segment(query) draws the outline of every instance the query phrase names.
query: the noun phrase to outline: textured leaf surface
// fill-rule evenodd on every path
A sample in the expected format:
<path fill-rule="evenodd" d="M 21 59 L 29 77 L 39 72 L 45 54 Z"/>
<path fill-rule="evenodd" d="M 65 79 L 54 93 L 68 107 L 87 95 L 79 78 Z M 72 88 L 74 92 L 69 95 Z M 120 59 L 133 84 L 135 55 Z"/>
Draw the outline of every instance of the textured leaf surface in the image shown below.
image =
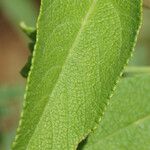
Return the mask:
<path fill-rule="evenodd" d="M 82 150 L 149 150 L 150 146 L 150 75 L 145 75 L 147 76 L 131 77 L 133 78 L 124 79 L 120 82 L 118 87 L 113 97 L 112 97 L 110 105 L 107 107 L 107 111 L 103 117 L 99 127 L 90 135 L 87 141 L 87 142 Z"/>
<path fill-rule="evenodd" d="M 28 80 L 24 108 L 21 120 L 13 147 L 14 150 L 45 150 L 49 149 L 56 150 L 67 150 L 76 149 L 79 142 L 89 134 L 91 130 L 97 126 L 107 104 L 107 102 L 120 74 L 130 55 L 135 41 L 136 34 L 140 24 L 141 12 L 141 0 L 129 0 L 125 1 L 115 0 L 69 0 L 65 1 L 57 0 L 42 0 L 40 15 L 38 22 L 37 31 L 37 41 L 33 55 L 32 65 Z"/>

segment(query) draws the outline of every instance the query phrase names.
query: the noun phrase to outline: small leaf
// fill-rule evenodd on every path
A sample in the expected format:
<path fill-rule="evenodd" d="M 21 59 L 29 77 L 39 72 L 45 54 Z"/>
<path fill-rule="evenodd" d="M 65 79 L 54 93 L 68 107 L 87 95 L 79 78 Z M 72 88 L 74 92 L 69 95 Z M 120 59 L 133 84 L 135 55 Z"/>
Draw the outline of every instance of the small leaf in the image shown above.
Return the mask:
<path fill-rule="evenodd" d="M 81 0 L 77 1 L 71 0 L 64 1 L 54 0 L 43 0 L 41 4 L 41 10 L 37 27 L 37 42 L 35 46 L 34 54 L 32 62 L 31 71 L 28 80 L 23 113 L 15 141 L 13 147 L 14 150 L 44 150 L 74 150 L 80 141 L 86 137 L 92 130 L 98 126 L 101 117 L 106 107 L 110 96 L 115 86 L 119 76 L 127 62 L 132 52 L 136 37 L 141 21 L 141 0 L 128 0 L 124 1 L 116 0 Z"/>
<path fill-rule="evenodd" d="M 29 46 L 29 49 L 31 53 L 29 57 L 28 56 L 28 61 L 27 62 L 20 72 L 23 77 L 27 78 L 31 67 L 31 64 L 33 52 L 36 40 L 36 29 L 32 27 L 27 26 L 23 21 L 20 25 L 21 28 L 32 41 L 33 42 L 30 42 L 28 46 Z"/>
<path fill-rule="evenodd" d="M 31 27 L 27 26 L 23 21 L 22 23 L 21 21 L 20 26 L 24 33 L 26 33 L 26 34 L 32 41 L 33 42 L 35 43 L 36 39 L 36 29 L 33 27 Z"/>
<path fill-rule="evenodd" d="M 103 117 L 99 127 L 91 134 L 85 144 L 81 144 L 79 145 L 83 147 L 79 148 L 79 150 L 133 150 L 148 150 L 150 147 L 150 75 L 142 75 L 144 76 L 140 76 L 124 79 L 120 82 L 114 95 L 111 100 L 111 102 L 107 109 L 106 113 Z"/>

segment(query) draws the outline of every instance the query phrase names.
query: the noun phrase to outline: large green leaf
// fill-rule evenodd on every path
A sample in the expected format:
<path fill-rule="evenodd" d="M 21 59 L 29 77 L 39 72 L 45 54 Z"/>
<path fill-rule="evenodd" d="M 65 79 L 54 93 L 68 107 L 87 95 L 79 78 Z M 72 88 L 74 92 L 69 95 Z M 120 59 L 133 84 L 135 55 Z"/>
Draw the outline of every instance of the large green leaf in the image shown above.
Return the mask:
<path fill-rule="evenodd" d="M 88 135 L 92 130 L 98 126 L 101 117 L 107 104 L 109 98 L 121 72 L 131 54 L 141 19 L 141 0 L 129 0 L 125 1 L 115 0 L 69 0 L 65 1 L 55 0 L 42 0 L 41 9 L 37 27 L 37 41 L 33 55 L 31 71 L 29 74 L 25 99 L 24 109 L 22 115 L 15 142 L 14 141 L 13 148 L 15 150 L 35 150 L 40 149 L 67 150 L 76 149 L 78 143 Z"/>
<path fill-rule="evenodd" d="M 149 150 L 150 146 L 150 75 L 144 75 L 146 76 L 132 77 L 127 79 L 123 79 L 119 84 L 115 93 L 111 100 L 111 102 L 107 109 L 107 110 L 101 122 L 99 127 L 91 134 L 86 142 L 88 142 L 84 145 L 82 144 L 83 147 L 78 149 L 87 150 Z"/>

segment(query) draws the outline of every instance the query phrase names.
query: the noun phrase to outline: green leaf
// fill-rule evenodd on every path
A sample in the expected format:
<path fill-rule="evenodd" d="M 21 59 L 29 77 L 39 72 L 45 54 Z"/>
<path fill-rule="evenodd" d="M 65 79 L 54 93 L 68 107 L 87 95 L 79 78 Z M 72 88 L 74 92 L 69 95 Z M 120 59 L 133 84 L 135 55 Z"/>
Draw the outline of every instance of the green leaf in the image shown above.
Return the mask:
<path fill-rule="evenodd" d="M 36 33 L 37 35 L 36 31 L 37 32 L 35 28 L 27 26 L 23 21 L 20 25 L 21 28 L 26 35 L 30 38 L 32 42 L 30 42 L 28 46 L 31 53 L 28 58 L 27 62 L 20 72 L 23 77 L 27 78 L 28 75 L 31 67 L 31 63 L 33 55 L 33 52 L 36 40 Z"/>
<path fill-rule="evenodd" d="M 23 21 L 22 23 L 21 21 L 20 26 L 23 31 L 32 41 L 33 42 L 35 43 L 36 39 L 36 29 L 33 27 L 27 26 Z"/>
<path fill-rule="evenodd" d="M 79 142 L 83 139 L 95 128 L 96 128 L 108 102 L 109 97 L 113 90 L 118 78 L 131 54 L 137 33 L 141 20 L 141 0 L 129 0 L 125 1 L 115 0 L 86 0 L 74 1 L 70 0 L 64 1 L 54 0 L 56 1 L 42 0 L 40 15 L 38 22 L 37 31 L 37 41 L 33 55 L 31 70 L 29 74 L 23 112 L 15 141 L 13 145 L 13 150 L 35 150 L 39 149 L 66 150 L 76 149 Z"/>
<path fill-rule="evenodd" d="M 23 96 L 24 88 L 24 87 L 20 85 L 17 85 L 13 86 L 0 86 L 0 103 L 1 107 L 4 101 L 5 102 L 7 100 L 14 99 L 15 98 L 22 97 Z"/>
<path fill-rule="evenodd" d="M 150 102 L 149 104 L 150 96 L 150 75 L 142 75 L 144 76 L 139 76 L 125 79 L 121 80 L 114 95 L 111 100 L 111 102 L 106 111 L 105 115 L 104 115 L 99 127 L 91 134 L 85 144 L 82 144 L 82 148 L 78 148 L 84 150 L 148 150 L 150 147 Z"/>

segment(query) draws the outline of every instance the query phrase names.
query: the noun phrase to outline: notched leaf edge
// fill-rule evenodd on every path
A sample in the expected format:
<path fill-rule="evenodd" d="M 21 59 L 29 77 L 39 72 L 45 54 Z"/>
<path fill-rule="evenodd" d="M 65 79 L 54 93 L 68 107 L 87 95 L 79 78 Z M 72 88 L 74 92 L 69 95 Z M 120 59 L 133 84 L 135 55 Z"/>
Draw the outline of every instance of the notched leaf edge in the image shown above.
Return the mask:
<path fill-rule="evenodd" d="M 85 143 L 86 143 L 86 139 L 87 139 L 90 133 L 91 133 L 98 128 L 99 125 L 101 120 L 104 115 L 104 114 L 106 111 L 107 107 L 110 103 L 110 99 L 111 99 L 117 87 L 118 82 L 120 81 L 121 77 L 123 77 L 124 71 L 128 64 L 130 59 L 131 58 L 133 57 L 134 47 L 135 47 L 139 32 L 140 32 L 140 29 L 142 25 L 142 11 L 143 13 L 142 8 L 143 4 L 142 0 L 140 0 L 140 10 L 139 15 L 140 13 L 138 20 L 139 18 L 139 22 L 138 29 L 136 31 L 136 35 L 134 41 L 132 49 L 131 47 L 131 51 L 130 55 L 126 61 L 125 65 L 122 68 L 122 70 L 115 83 L 110 95 L 107 99 L 106 104 L 104 108 L 104 112 L 103 112 L 102 116 L 100 116 L 99 120 L 93 129 L 90 129 L 89 132 L 78 141 L 74 149 L 75 150 L 82 150 L 82 146 L 83 148 Z"/>

